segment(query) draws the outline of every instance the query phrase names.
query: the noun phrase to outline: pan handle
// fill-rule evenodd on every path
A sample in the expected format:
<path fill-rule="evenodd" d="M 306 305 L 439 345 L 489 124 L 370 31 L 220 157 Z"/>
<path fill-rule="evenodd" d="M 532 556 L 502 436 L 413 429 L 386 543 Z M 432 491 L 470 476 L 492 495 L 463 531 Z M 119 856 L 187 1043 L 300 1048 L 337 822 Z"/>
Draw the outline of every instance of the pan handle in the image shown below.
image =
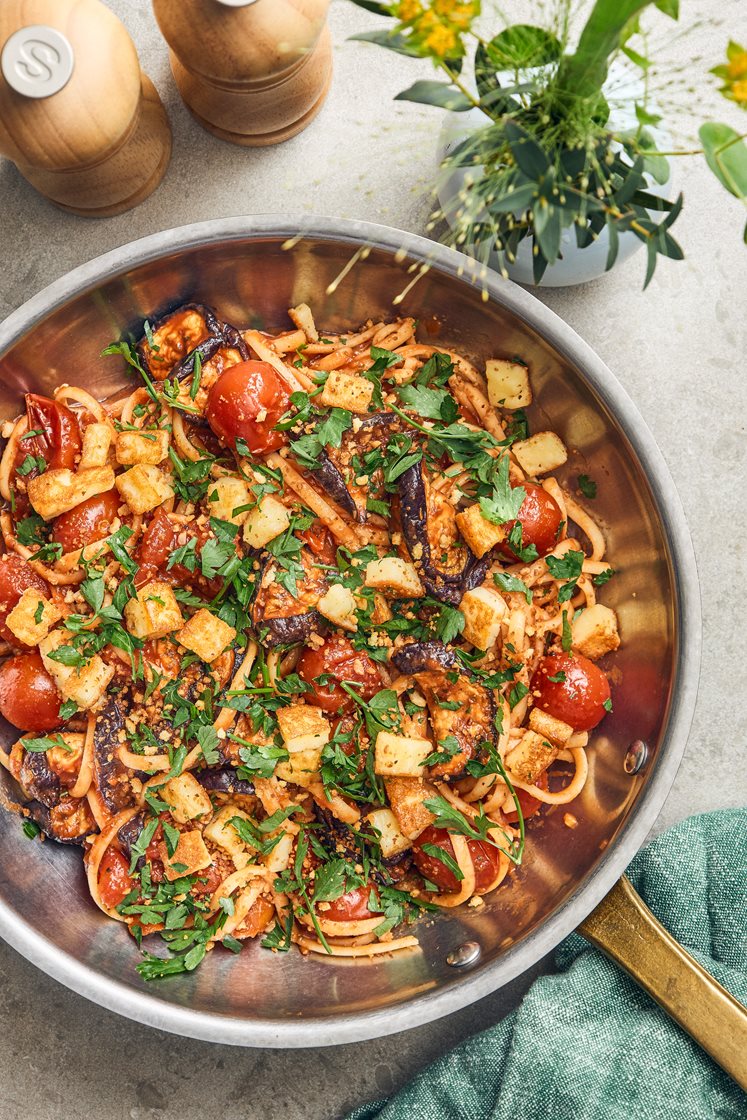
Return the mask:
<path fill-rule="evenodd" d="M 734 1080 L 741 1088 L 747 1091 L 747 1009 L 717 982 L 661 925 L 637 893 L 628 879 L 623 876 L 580 926 L 577 931 L 624 969 Z"/>

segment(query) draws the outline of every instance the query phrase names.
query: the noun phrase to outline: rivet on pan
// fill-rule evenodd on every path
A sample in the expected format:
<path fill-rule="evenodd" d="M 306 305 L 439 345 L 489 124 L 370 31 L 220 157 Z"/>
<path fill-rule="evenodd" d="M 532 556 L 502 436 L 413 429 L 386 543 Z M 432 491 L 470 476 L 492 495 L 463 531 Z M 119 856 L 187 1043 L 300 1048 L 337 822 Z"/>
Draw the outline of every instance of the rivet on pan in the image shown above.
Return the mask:
<path fill-rule="evenodd" d="M 647 762 L 649 750 L 647 744 L 642 740 L 638 739 L 631 744 L 626 754 L 624 761 L 624 769 L 626 773 L 631 775 L 639 773 Z"/>
<path fill-rule="evenodd" d="M 479 959 L 481 952 L 481 946 L 475 941 L 469 940 L 450 952 L 447 956 L 446 960 L 448 965 L 455 967 L 465 967 L 473 965 Z"/>

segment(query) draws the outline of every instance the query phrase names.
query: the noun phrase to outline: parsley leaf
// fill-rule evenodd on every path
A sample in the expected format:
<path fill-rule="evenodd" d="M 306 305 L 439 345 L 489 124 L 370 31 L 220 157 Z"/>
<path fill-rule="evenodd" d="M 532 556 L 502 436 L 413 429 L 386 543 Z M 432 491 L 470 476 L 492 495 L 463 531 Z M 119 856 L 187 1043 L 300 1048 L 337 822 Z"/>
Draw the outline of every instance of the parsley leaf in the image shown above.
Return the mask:
<path fill-rule="evenodd" d="M 458 415 L 458 407 L 456 401 L 447 390 L 430 388 L 420 384 L 408 384 L 398 387 L 398 393 L 404 405 L 417 413 L 424 418 L 436 420 L 449 424 L 455 421 Z"/>
<path fill-rule="evenodd" d="M 596 498 L 597 494 L 597 484 L 585 474 L 580 474 L 578 477 L 578 488 L 584 496 L 590 499 Z"/>
<path fill-rule="evenodd" d="M 533 591 L 520 579 L 506 572 L 500 571 L 493 574 L 494 583 L 502 590 L 506 592 L 516 592 L 524 594 L 527 604 L 531 604 L 533 597 Z"/>
<path fill-rule="evenodd" d="M 497 469 L 494 473 L 492 479 L 493 489 L 491 497 L 481 497 L 479 501 L 481 513 L 485 519 L 495 524 L 501 525 L 516 518 L 526 497 L 526 490 L 519 486 L 512 488 L 509 481 L 509 462 L 508 455 L 504 454 L 501 458 Z"/>

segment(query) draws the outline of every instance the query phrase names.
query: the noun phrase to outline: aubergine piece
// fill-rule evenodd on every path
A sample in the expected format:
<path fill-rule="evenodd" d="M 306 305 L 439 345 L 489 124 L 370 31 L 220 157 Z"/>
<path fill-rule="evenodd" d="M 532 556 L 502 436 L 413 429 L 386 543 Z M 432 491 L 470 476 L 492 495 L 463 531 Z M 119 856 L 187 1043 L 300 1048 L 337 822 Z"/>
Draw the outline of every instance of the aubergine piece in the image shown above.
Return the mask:
<path fill-rule="evenodd" d="M 42 830 L 46 836 L 62 844 L 83 845 L 87 837 L 96 832 L 98 828 L 85 798 L 81 799 L 63 798 L 59 803 L 51 807 L 47 806 L 36 800 L 30 802 L 24 806 L 29 816 Z"/>
<path fill-rule="evenodd" d="M 403 674 L 412 675 L 429 670 L 452 669 L 457 668 L 458 662 L 455 651 L 438 640 L 417 643 L 413 642 L 403 646 L 394 652 L 391 658 L 392 662 L 399 672 Z"/>
<path fill-rule="evenodd" d="M 478 586 L 483 582 L 490 563 L 488 558 L 478 559 L 467 546 L 455 544 L 459 535 L 455 524 L 453 507 L 428 484 L 421 461 L 407 469 L 398 479 L 402 532 L 408 551 L 424 585 L 430 596 L 457 607 L 466 591 Z"/>
<path fill-rule="evenodd" d="M 484 749 L 483 744 L 495 742 L 495 702 L 492 692 L 462 672 L 455 677 L 454 671 L 428 670 L 414 675 L 414 681 L 425 699 L 434 740 L 438 744 L 451 737 L 455 739 L 460 749 L 444 761 L 428 768 L 428 778 L 450 780 L 464 776 L 466 763 L 480 755 Z"/>
<path fill-rule="evenodd" d="M 129 772 L 118 757 L 118 749 L 123 744 L 125 722 L 123 710 L 115 697 L 110 697 L 106 705 L 97 716 L 94 738 L 94 778 L 102 800 L 109 811 L 115 814 L 136 804 L 137 798 L 131 785 Z"/>
<path fill-rule="evenodd" d="M 249 781 L 239 778 L 235 768 L 231 767 L 208 768 L 196 774 L 196 778 L 205 790 L 210 793 L 219 793 L 250 796 L 255 792 L 254 785 Z"/>
<path fill-rule="evenodd" d="M 117 831 L 117 838 L 124 852 L 130 857 L 134 845 L 138 839 L 146 823 L 146 813 L 142 809 Z"/>
<path fill-rule="evenodd" d="M 205 362 L 224 344 L 223 325 L 211 308 L 197 303 L 187 303 L 160 317 L 151 326 L 150 335 L 155 345 L 144 335 L 136 346 L 139 359 L 150 375 L 157 380 L 163 380 L 198 351 Z"/>
<path fill-rule="evenodd" d="M 59 803 L 62 793 L 62 786 L 58 775 L 49 765 L 46 752 L 34 752 L 24 751 L 20 769 L 19 780 L 21 786 L 27 795 L 46 808 L 51 808 Z"/>
<path fill-rule="evenodd" d="M 402 427 L 402 421 L 396 414 L 384 412 L 358 418 L 355 426 L 344 433 L 339 448 L 328 448 L 322 454 L 319 467 L 315 472 L 315 477 L 330 497 L 338 503 L 342 509 L 354 516 L 359 523 L 367 519 L 366 504 L 368 497 L 384 498 L 383 477 L 380 469 L 369 475 L 365 487 L 356 486 L 352 461 L 355 455 L 359 460 L 369 452 L 385 447 L 393 432 Z"/>
<path fill-rule="evenodd" d="M 317 561 L 310 549 L 302 548 L 298 558 L 303 570 L 303 575 L 297 582 L 295 598 L 277 579 L 280 570 L 273 560 L 269 559 L 259 580 L 252 605 L 252 625 L 270 646 L 292 644 L 305 641 L 313 634 L 325 634 L 327 627 L 324 619 L 315 606 L 329 588 L 324 574 L 317 565 Z"/>

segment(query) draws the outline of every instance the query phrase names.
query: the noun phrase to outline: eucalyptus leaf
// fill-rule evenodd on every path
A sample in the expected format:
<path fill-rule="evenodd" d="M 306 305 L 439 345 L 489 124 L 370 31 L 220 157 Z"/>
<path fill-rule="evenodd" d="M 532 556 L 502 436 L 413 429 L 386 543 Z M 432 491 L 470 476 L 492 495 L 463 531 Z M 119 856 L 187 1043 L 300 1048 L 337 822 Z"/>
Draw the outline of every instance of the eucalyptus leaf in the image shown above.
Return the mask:
<path fill-rule="evenodd" d="M 372 43 L 383 47 L 396 53 L 412 57 L 420 57 L 420 51 L 410 43 L 406 36 L 391 30 L 382 29 L 358 33 L 349 37 L 353 41 L 359 41 Z"/>
<path fill-rule="evenodd" d="M 744 141 L 732 127 L 723 123 L 709 122 L 700 127 L 699 136 L 704 149 L 706 159 L 709 166 L 721 183 L 733 196 L 747 201 L 747 146 Z"/>
<path fill-rule="evenodd" d="M 536 180 L 546 173 L 550 166 L 548 157 L 538 143 L 519 125 L 512 121 L 507 121 L 505 125 L 505 132 L 513 155 L 518 167 L 529 179 Z"/>
<path fill-rule="evenodd" d="M 355 5 L 365 10 L 384 16 L 391 16 L 390 5 L 381 3 L 376 0 L 351 0 Z"/>
<path fill-rule="evenodd" d="M 397 94 L 394 99 L 415 102 L 434 106 L 457 112 L 467 111 L 473 107 L 472 102 L 460 91 L 454 88 L 450 83 L 424 79 L 417 81 L 407 89 Z"/>
<path fill-rule="evenodd" d="M 517 24 L 508 27 L 492 39 L 486 46 L 486 54 L 497 70 L 518 70 L 546 65 L 558 60 L 562 53 L 561 44 L 555 35 L 543 28 L 525 24 Z"/>

